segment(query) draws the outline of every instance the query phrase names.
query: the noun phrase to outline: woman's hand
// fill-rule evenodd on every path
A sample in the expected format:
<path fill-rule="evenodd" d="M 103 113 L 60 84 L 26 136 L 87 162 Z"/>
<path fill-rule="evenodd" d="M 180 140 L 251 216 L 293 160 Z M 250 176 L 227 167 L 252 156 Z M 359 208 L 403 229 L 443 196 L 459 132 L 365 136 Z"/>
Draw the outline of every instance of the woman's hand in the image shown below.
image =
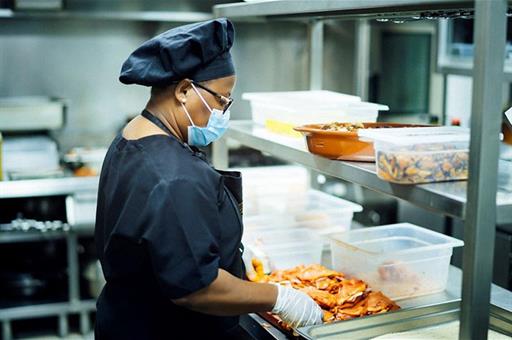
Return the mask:
<path fill-rule="evenodd" d="M 294 328 L 318 324 L 322 323 L 323 311 L 314 300 L 305 293 L 290 287 L 278 285 L 278 296 L 274 307 L 272 313 L 276 314 L 287 324 Z"/>

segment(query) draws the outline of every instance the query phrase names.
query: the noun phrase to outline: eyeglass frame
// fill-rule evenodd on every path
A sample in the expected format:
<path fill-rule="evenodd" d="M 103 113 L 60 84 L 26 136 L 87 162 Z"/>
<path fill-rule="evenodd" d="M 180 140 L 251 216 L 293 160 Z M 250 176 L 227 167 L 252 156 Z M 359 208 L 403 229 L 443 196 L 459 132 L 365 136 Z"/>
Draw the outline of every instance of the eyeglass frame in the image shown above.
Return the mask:
<path fill-rule="evenodd" d="M 224 106 L 223 109 L 222 114 L 226 114 L 224 113 L 230 108 L 234 101 L 234 99 L 233 98 L 224 96 L 215 91 L 214 91 L 203 85 L 195 81 L 191 81 L 192 84 L 204 90 L 212 95 L 218 99 L 227 102 Z"/>

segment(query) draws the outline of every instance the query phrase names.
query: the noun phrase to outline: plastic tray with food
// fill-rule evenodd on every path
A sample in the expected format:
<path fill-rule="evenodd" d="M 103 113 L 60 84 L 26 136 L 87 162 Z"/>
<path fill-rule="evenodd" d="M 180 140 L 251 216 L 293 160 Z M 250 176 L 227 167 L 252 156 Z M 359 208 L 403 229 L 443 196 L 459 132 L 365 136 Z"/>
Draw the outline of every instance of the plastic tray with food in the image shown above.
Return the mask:
<path fill-rule="evenodd" d="M 375 290 L 365 282 L 355 277 L 349 277 L 345 273 L 332 270 L 315 263 L 304 265 L 300 265 L 279 270 L 275 270 L 269 275 L 260 272 L 262 267 L 257 261 L 252 261 L 260 271 L 255 277 L 255 281 L 273 283 L 292 287 L 309 295 L 323 310 L 323 319 L 324 323 L 353 319 L 375 314 L 380 314 L 400 309 L 400 307 L 382 292 Z M 279 319 L 278 315 L 267 314 L 266 320 L 286 331 L 292 331 L 291 327 Z"/>
<path fill-rule="evenodd" d="M 385 131 L 365 131 L 359 134 L 365 138 L 369 138 L 375 142 L 376 168 L 377 175 L 383 180 L 401 184 L 413 184 L 467 179 L 469 167 L 469 130 L 458 127 L 433 127 L 431 128 L 405 129 L 389 129 Z"/>
<path fill-rule="evenodd" d="M 333 269 L 366 281 L 372 287 L 381 291 L 392 299 L 396 300 L 434 293 L 445 290 L 447 284 L 450 261 L 454 247 L 463 246 L 463 241 L 408 223 L 397 224 L 353 230 L 337 234 L 331 234 L 331 250 Z"/>
<path fill-rule="evenodd" d="M 375 161 L 375 153 L 373 143 L 370 139 L 360 138 L 360 132 L 364 130 L 378 130 L 392 128 L 401 128 L 424 127 L 427 125 L 404 124 L 396 123 L 374 123 L 370 122 L 360 123 L 333 122 L 328 124 L 312 124 L 296 127 L 295 130 L 302 133 L 305 136 L 308 149 L 311 153 L 315 154 L 336 160 L 359 161 L 371 162 Z"/>

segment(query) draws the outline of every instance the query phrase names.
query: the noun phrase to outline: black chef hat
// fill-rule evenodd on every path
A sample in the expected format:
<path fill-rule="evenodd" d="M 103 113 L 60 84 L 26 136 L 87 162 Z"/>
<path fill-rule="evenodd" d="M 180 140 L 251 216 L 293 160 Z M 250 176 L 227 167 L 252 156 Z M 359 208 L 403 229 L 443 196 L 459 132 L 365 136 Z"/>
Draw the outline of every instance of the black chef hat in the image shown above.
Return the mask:
<path fill-rule="evenodd" d="M 177 81 L 187 78 L 197 81 L 204 81 L 229 76 L 235 74 L 232 59 L 229 51 L 233 44 L 234 36 L 233 24 L 224 18 L 207 21 L 173 28 L 147 41 L 134 51 L 123 64 L 119 78 L 123 84 L 136 84 L 148 86 L 165 86 Z"/>

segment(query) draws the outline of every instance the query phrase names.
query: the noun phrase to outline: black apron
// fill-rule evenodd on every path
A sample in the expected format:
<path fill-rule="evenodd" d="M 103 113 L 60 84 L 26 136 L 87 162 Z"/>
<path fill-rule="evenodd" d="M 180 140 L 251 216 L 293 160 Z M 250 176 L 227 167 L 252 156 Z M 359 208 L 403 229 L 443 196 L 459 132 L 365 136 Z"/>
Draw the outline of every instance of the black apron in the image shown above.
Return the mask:
<path fill-rule="evenodd" d="M 224 188 L 229 199 L 237 211 L 242 233 L 243 233 L 243 222 L 242 218 L 243 214 L 243 200 L 242 177 L 240 171 L 226 171 L 214 169 L 212 165 L 213 169 L 223 177 Z M 146 110 L 143 110 L 141 114 L 142 116 L 150 121 L 169 135 L 174 138 L 173 134 L 165 124 L 158 118 Z M 180 141 L 183 145 L 189 149 L 193 155 L 201 159 L 209 164 L 209 163 L 204 153 L 200 151 L 197 147 L 191 146 L 186 143 Z M 245 267 L 242 263 L 241 267 L 242 277 L 246 277 Z M 241 243 L 240 250 L 240 255 L 243 255 L 244 248 Z"/>

